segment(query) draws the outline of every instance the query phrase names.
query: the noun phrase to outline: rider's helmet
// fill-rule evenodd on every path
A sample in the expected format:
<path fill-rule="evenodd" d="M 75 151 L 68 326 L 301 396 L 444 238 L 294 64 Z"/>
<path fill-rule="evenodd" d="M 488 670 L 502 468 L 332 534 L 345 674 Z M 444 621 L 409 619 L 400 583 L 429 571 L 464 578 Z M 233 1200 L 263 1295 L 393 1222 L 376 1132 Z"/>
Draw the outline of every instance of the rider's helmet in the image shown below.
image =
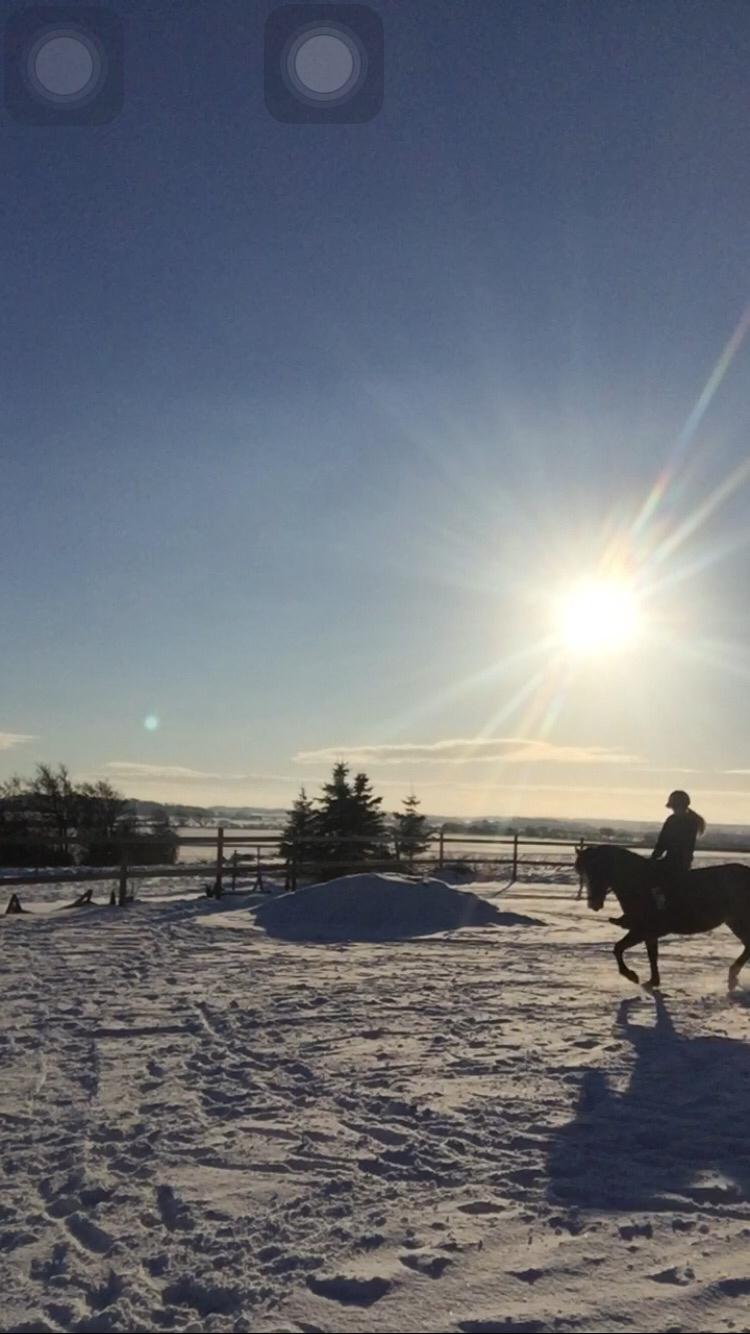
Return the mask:
<path fill-rule="evenodd" d="M 690 805 L 690 799 L 689 795 L 686 791 L 677 789 L 671 792 L 666 802 L 666 806 L 674 811 L 686 811 Z"/>

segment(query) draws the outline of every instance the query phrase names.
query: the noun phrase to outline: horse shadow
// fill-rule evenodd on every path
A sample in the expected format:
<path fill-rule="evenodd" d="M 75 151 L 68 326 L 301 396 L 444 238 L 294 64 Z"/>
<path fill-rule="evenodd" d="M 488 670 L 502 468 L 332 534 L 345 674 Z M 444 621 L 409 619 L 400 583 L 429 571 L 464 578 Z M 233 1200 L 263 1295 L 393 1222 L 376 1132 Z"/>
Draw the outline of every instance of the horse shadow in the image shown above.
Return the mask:
<path fill-rule="evenodd" d="M 582 1074 L 575 1117 L 555 1135 L 548 1152 L 548 1188 L 550 1199 L 574 1208 L 610 1210 L 690 1209 L 750 1200 L 750 1137 L 745 1133 L 750 1106 L 750 1043 L 722 1036 L 688 1037 L 676 1030 L 664 999 L 655 993 L 656 1019 L 651 1027 L 632 1022 L 632 1010 L 643 1003 L 638 999 L 624 1000 L 619 1008 L 615 1031 L 630 1042 L 636 1057 L 627 1087 L 621 1093 L 611 1087 L 604 1071 L 593 1069 Z"/>

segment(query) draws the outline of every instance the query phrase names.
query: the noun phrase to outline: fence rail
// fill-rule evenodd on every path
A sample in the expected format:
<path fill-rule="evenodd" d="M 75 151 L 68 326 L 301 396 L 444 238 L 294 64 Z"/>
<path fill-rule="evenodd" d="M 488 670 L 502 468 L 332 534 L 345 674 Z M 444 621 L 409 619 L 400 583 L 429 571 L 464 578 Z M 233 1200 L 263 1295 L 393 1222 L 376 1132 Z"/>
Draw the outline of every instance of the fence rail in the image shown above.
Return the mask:
<path fill-rule="evenodd" d="M 298 857 L 281 851 L 281 835 L 228 831 L 220 825 L 215 835 L 181 835 L 177 847 L 212 847 L 216 855 L 209 861 L 153 866 L 130 865 L 125 859 L 118 866 L 101 868 L 72 867 L 0 872 L 0 889 L 53 884 L 115 881 L 111 899 L 122 907 L 127 901 L 127 886 L 129 881 L 156 878 L 184 879 L 214 875 L 207 892 L 221 898 L 226 878 L 231 877 L 233 891 L 240 875 L 248 871 L 255 872 L 254 889 L 264 890 L 263 877 L 283 873 L 287 888 L 296 889 L 298 880 L 311 873 L 412 869 L 418 872 L 443 870 L 450 861 L 459 860 L 467 864 L 505 868 L 511 884 L 517 881 L 520 868 L 550 868 L 572 866 L 574 855 L 585 843 L 582 838 L 550 838 L 515 835 L 463 835 L 434 830 L 425 841 L 437 847 L 434 854 L 423 853 L 412 859 L 401 859 L 397 843 L 394 857 L 356 861 L 356 847 L 373 843 L 368 837 L 352 835 L 345 841 L 352 854 L 345 862 Z M 729 860 L 733 857 L 750 857 L 750 846 L 717 847 L 702 845 L 698 854 L 723 855 Z M 566 858 L 524 856 L 524 849 L 568 849 Z M 613 844 L 642 852 L 646 850 L 642 841 L 610 840 Z M 450 850 L 462 846 L 474 849 L 460 858 L 451 857 Z M 303 841 L 306 848 L 326 842 L 323 837 L 310 836 Z M 484 848 L 508 849 L 505 855 L 486 855 Z M 273 857 L 261 855 L 272 847 Z M 240 848 L 252 849 L 243 854 Z"/>

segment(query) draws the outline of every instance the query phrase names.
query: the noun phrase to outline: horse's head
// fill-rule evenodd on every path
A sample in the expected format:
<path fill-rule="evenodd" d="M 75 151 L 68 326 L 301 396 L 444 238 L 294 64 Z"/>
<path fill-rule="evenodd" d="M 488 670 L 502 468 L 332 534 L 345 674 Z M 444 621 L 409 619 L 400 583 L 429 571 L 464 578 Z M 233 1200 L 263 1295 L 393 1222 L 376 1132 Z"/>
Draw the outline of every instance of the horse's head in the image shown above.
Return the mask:
<path fill-rule="evenodd" d="M 586 885 L 588 906 L 595 911 L 600 911 L 603 906 L 607 893 L 611 886 L 611 879 L 609 861 L 610 848 L 603 846 L 589 846 L 578 851 L 574 866 Z"/>

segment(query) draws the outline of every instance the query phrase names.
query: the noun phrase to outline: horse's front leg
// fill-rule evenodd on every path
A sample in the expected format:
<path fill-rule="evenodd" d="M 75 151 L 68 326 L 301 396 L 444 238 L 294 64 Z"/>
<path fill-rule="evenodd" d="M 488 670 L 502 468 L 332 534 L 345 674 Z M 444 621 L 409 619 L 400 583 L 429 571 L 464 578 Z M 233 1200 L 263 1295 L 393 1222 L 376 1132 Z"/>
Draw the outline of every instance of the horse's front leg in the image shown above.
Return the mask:
<path fill-rule="evenodd" d="M 614 953 L 620 974 L 624 976 L 634 984 L 638 984 L 638 975 L 631 969 L 626 966 L 623 959 L 624 952 L 635 945 L 642 943 L 644 937 L 642 933 L 631 929 L 614 947 Z"/>
<path fill-rule="evenodd" d="M 646 947 L 651 970 L 651 975 L 648 981 L 644 984 L 644 988 L 648 990 L 652 990 L 660 987 L 660 978 L 658 964 L 658 937 L 650 937 L 646 939 Z"/>

